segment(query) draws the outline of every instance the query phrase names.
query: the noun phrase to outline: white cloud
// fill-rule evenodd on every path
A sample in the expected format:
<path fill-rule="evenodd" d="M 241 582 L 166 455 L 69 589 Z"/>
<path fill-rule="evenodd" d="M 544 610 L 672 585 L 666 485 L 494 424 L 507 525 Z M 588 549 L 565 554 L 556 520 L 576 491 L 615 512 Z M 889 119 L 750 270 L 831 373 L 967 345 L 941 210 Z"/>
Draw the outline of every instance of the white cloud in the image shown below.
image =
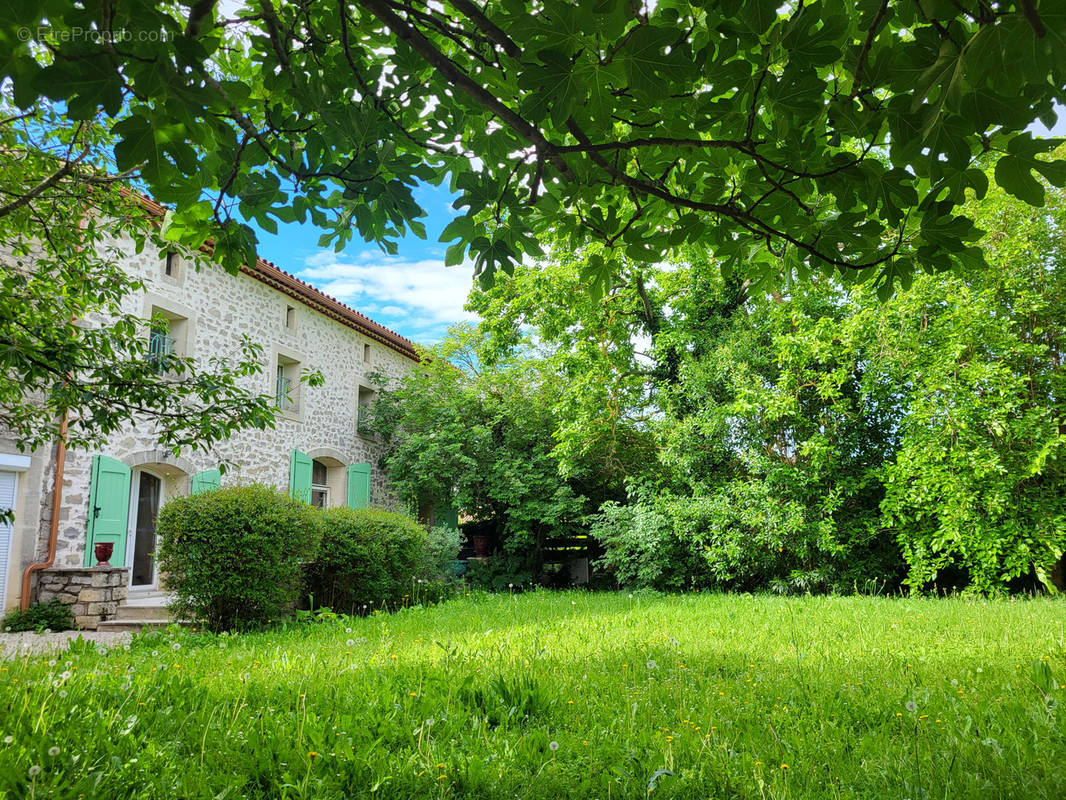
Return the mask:
<path fill-rule="evenodd" d="M 307 259 L 305 268 L 295 275 L 361 312 L 403 319 L 411 328 L 426 328 L 477 318 L 462 309 L 472 285 L 472 268 L 469 264 L 448 268 L 439 260 L 428 259 L 414 261 L 388 257 L 372 250 L 349 254 L 322 251 Z"/>

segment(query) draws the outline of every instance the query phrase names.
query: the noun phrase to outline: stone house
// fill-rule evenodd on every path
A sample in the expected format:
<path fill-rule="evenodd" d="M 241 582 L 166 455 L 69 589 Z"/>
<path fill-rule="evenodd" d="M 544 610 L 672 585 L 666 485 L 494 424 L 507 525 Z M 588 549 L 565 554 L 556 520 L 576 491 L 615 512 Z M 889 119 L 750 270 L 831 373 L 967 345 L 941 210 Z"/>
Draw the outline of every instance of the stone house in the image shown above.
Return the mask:
<path fill-rule="evenodd" d="M 280 411 L 275 429 L 239 431 L 208 452 L 187 452 L 177 457 L 157 445 L 150 422 L 127 427 L 95 452 L 68 450 L 57 458 L 59 446 L 23 454 L 0 432 L 0 507 L 14 509 L 14 522 L 0 525 L 0 612 L 36 600 L 61 599 L 72 604 L 81 627 L 93 627 L 112 616 L 120 603 L 156 605 L 162 596 L 154 561 L 156 513 L 168 498 L 238 482 L 259 482 L 284 488 L 318 506 L 388 505 L 391 501 L 384 477 L 376 468 L 380 444 L 360 431 L 360 413 L 381 387 L 372 383 L 371 372 L 395 380 L 417 365 L 419 356 L 413 343 L 262 259 L 234 275 L 214 266 L 199 269 L 174 253 L 163 258 L 149 248 L 137 255 L 131 242 L 120 243 L 129 269 L 146 284 L 146 291 L 126 299 L 123 311 L 145 318 L 161 315 L 168 321 L 167 329 L 146 331 L 152 348 L 199 358 L 236 356 L 242 333 L 263 346 L 263 373 L 249 378 L 248 388 L 275 396 Z M 95 543 L 113 544 L 112 569 L 93 570 Z M 298 382 L 302 370 L 320 370 L 325 383 L 314 388 Z M 52 538 L 56 549 L 51 566 L 40 568 L 49 556 Z M 57 474 L 61 497 L 55 510 Z M 220 461 L 229 465 L 223 476 L 218 469 Z M 150 211 L 163 211 L 146 201 Z"/>

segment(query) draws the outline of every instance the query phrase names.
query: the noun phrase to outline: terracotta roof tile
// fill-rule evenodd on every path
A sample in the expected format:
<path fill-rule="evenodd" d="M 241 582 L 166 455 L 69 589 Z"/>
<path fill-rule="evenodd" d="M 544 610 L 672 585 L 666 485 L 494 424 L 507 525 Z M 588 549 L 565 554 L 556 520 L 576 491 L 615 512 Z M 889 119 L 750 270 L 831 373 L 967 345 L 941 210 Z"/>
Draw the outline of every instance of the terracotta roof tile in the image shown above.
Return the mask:
<path fill-rule="evenodd" d="M 300 301 L 317 311 L 360 332 L 417 362 L 421 358 L 416 345 L 412 341 L 393 331 L 293 275 L 272 262 L 260 257 L 254 267 L 243 265 L 242 271 L 254 278 Z M 168 208 L 137 192 L 130 193 L 150 213 L 156 216 L 163 216 Z M 210 239 L 204 248 L 210 250 L 211 244 Z"/>

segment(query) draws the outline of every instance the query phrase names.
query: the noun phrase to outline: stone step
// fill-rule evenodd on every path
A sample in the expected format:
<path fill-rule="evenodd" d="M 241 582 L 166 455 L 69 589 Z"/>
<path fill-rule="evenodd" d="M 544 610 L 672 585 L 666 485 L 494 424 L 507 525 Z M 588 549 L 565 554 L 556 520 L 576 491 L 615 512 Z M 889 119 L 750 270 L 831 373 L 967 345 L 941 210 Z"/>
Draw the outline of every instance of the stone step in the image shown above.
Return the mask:
<path fill-rule="evenodd" d="M 148 630 L 165 629 L 172 622 L 167 619 L 113 619 L 100 622 L 96 630 L 99 632 L 140 632 L 143 630 Z"/>
<path fill-rule="evenodd" d="M 132 605 L 124 604 L 117 607 L 115 621 L 135 620 L 167 621 L 171 618 L 169 610 L 165 605 L 150 606 Z"/>

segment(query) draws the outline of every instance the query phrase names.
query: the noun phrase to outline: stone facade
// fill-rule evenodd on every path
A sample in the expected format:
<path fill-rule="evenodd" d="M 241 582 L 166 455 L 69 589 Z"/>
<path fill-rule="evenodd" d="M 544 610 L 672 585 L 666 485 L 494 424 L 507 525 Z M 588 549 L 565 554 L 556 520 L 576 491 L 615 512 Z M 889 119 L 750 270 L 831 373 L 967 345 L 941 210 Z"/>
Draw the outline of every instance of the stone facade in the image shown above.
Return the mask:
<path fill-rule="evenodd" d="M 178 457 L 159 447 L 151 421 L 146 420 L 115 433 L 98 451 L 67 451 L 54 567 L 71 568 L 85 565 L 93 457 L 98 454 L 117 459 L 132 469 L 135 483 L 139 471 L 148 471 L 161 481 L 163 500 L 188 493 L 191 476 L 226 464 L 222 486 L 256 482 L 288 489 L 291 453 L 296 449 L 329 465 L 330 505 L 344 505 L 347 465 L 365 463 L 371 464 L 371 505 L 393 507 L 397 504 L 377 466 L 381 445 L 358 431 L 358 405 L 417 365 L 415 346 L 265 262 L 234 275 L 214 265 L 200 267 L 181 258 L 167 259 L 149 248 L 137 254 L 131 241 L 116 242 L 129 272 L 143 281 L 146 290 L 126 298 L 121 311 L 147 319 L 158 313 L 170 320 L 175 350 L 202 362 L 213 359 L 239 360 L 243 335 L 262 347 L 262 373 L 245 378 L 245 388 L 275 397 L 279 364 L 294 377 L 291 406 L 280 412 L 275 429 L 240 431 L 210 450 L 182 452 Z M 18 602 L 18 578 L 29 563 L 46 558 L 54 465 L 52 448 L 33 454 L 34 466 L 20 487 L 7 596 L 0 599 L 0 612 Z M 317 388 L 294 380 L 304 371 L 320 371 L 325 381 Z M 106 326 L 110 320 L 98 317 L 86 323 Z"/>
<path fill-rule="evenodd" d="M 127 596 L 128 569 L 124 567 L 105 567 L 83 567 L 51 568 L 41 571 L 38 579 L 37 600 L 42 603 L 57 600 L 71 606 L 78 628 L 85 630 L 95 630 L 101 622 L 115 618 L 118 607 Z"/>

